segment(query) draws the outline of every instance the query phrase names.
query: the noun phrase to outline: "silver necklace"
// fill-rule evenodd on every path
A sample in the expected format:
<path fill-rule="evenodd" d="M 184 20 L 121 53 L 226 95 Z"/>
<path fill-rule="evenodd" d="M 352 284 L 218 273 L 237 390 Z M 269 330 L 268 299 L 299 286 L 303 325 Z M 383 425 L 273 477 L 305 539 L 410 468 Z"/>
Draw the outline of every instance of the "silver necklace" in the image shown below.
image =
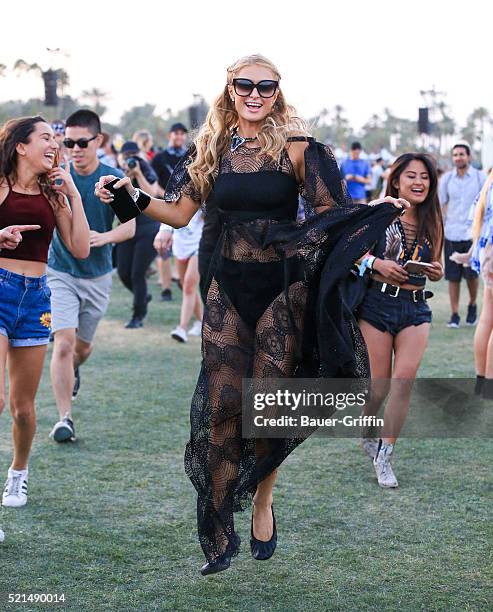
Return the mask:
<path fill-rule="evenodd" d="M 237 148 L 245 143 L 250 142 L 257 140 L 257 135 L 253 137 L 243 137 L 238 134 L 235 130 L 232 135 L 231 144 L 231 151 L 234 152 Z"/>

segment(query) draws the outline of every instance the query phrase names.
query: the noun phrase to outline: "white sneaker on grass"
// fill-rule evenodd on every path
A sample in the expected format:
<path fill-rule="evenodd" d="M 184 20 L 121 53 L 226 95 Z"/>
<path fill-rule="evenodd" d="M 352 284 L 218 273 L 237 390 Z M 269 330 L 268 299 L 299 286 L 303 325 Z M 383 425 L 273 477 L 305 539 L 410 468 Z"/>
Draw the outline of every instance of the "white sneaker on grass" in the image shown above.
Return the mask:
<path fill-rule="evenodd" d="M 376 456 L 373 460 L 374 467 L 380 487 L 385 488 L 398 488 L 398 482 L 393 471 L 391 464 L 391 459 L 394 447 L 394 445 L 382 441 Z"/>
<path fill-rule="evenodd" d="M 202 322 L 198 320 L 196 320 L 188 332 L 188 335 L 193 336 L 201 336 L 202 330 Z"/>
<path fill-rule="evenodd" d="M 187 331 L 182 327 L 178 326 L 171 332 L 171 337 L 179 342 L 184 343 L 188 341 Z"/>
<path fill-rule="evenodd" d="M 6 507 L 21 507 L 27 504 L 28 475 L 28 470 L 14 470 L 9 467 L 7 479 L 2 497 L 2 505 Z"/>
<path fill-rule="evenodd" d="M 75 433 L 75 429 L 73 421 L 70 417 L 66 414 L 64 418 L 56 423 L 48 436 L 58 443 L 64 442 L 73 442 L 76 440 Z"/>
<path fill-rule="evenodd" d="M 2 543 L 5 539 L 5 534 L 3 530 L 1 528 L 0 531 L 0 543 Z"/>
<path fill-rule="evenodd" d="M 375 438 L 361 438 L 359 443 L 364 452 L 373 460 L 377 454 L 379 441 Z"/>

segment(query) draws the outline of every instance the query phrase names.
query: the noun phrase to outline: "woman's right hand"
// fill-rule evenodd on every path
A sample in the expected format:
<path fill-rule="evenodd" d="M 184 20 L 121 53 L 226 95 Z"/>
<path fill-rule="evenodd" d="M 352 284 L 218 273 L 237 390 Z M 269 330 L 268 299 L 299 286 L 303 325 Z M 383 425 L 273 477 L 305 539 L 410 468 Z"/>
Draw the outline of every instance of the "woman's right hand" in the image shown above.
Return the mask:
<path fill-rule="evenodd" d="M 114 196 L 111 192 L 104 188 L 104 185 L 119 177 L 112 175 L 107 175 L 100 178 L 98 182 L 95 185 L 95 194 L 102 202 L 106 204 L 110 204 L 114 200 Z M 134 188 L 129 177 L 124 177 L 119 180 L 115 183 L 114 188 L 117 189 L 125 187 L 129 194 L 133 194 Z"/>
<path fill-rule="evenodd" d="M 172 232 L 165 230 L 160 230 L 156 235 L 153 244 L 154 248 L 160 256 L 164 256 L 168 251 L 171 247 L 172 243 Z"/>
<path fill-rule="evenodd" d="M 0 230 L 0 249 L 5 249 L 12 250 L 16 249 L 22 240 L 22 236 L 21 232 L 28 231 L 34 231 L 40 229 L 41 225 L 12 225 Z"/>
<path fill-rule="evenodd" d="M 410 208 L 410 203 L 406 200 L 402 198 L 395 198 L 391 196 L 384 196 L 386 197 L 376 199 L 369 202 L 367 206 L 374 206 L 385 203 L 390 203 L 396 208 L 404 210 Z"/>
<path fill-rule="evenodd" d="M 373 264 L 372 270 L 385 278 L 386 282 L 399 285 L 408 281 L 409 277 L 408 273 L 404 270 L 402 266 L 393 260 L 376 258 Z"/>
<path fill-rule="evenodd" d="M 470 266 L 471 252 L 470 250 L 469 252 L 465 253 L 454 252 L 449 256 L 449 260 L 457 264 L 459 264 L 463 266 L 468 267 Z"/>

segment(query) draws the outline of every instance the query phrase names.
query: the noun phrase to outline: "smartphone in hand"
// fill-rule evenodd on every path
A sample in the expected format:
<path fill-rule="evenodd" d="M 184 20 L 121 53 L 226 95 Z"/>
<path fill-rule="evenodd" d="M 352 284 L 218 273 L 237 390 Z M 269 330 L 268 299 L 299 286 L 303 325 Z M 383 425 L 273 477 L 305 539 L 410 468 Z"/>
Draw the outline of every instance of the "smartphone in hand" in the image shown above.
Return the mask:
<path fill-rule="evenodd" d="M 114 200 L 109 204 L 122 224 L 138 216 L 142 212 L 132 198 L 125 187 L 115 189 L 114 185 L 122 179 L 117 178 L 104 185 L 104 188 L 111 192 L 114 196 Z"/>
<path fill-rule="evenodd" d="M 433 264 L 418 261 L 408 260 L 403 267 L 408 273 L 413 274 L 423 275 L 425 269 L 434 267 L 431 265 Z"/>

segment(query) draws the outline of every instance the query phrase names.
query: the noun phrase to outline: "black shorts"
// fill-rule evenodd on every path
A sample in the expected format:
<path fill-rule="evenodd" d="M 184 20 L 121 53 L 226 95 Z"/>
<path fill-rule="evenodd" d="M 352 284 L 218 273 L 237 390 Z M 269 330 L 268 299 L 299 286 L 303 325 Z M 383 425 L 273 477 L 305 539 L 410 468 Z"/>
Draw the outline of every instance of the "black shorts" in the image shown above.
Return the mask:
<path fill-rule="evenodd" d="M 463 241 L 452 241 L 445 239 L 444 244 L 445 270 L 445 280 L 453 282 L 460 282 L 462 278 L 467 279 L 473 279 L 478 277 L 478 273 L 474 271 L 471 267 L 465 266 L 456 263 L 450 260 L 450 256 L 453 252 L 464 253 L 468 252 L 473 242 L 469 240 Z"/>
<path fill-rule="evenodd" d="M 388 332 L 394 336 L 407 327 L 419 325 L 423 323 L 430 323 L 432 319 L 432 312 L 426 301 L 422 301 L 414 302 L 408 299 L 399 297 L 395 297 L 370 288 L 367 293 L 358 311 L 358 318 L 366 321 L 379 330 L 383 332 Z"/>

